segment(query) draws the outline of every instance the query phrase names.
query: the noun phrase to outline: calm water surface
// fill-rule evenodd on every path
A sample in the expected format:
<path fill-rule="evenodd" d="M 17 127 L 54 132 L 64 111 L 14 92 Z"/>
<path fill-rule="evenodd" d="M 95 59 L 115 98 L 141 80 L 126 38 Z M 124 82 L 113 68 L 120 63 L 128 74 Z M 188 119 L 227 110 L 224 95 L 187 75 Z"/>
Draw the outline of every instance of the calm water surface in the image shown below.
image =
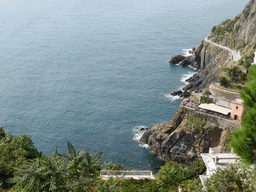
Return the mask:
<path fill-rule="evenodd" d="M 0 48 L 1 54 L 0 61 L 0 122 L 4 127 L 6 131 L 15 135 L 26 134 L 31 135 L 36 147 L 45 154 L 53 154 L 57 145 L 58 151 L 66 152 L 66 141 L 72 142 L 76 149 L 81 150 L 85 148 L 92 153 L 103 150 L 102 160 L 124 164 L 131 169 L 149 169 L 156 170 L 162 164 L 158 159 L 135 141 L 136 131 L 139 127 L 170 121 L 182 100 L 168 97 L 169 93 L 184 86 L 184 79 L 195 72 L 191 69 L 178 66 L 170 66 L 167 62 L 172 54 L 182 54 L 182 49 L 194 48 L 208 34 L 213 26 L 228 18 L 234 17 L 243 10 L 247 0 L 183 0 L 179 1 L 169 0 L 131 0 L 127 1 L 121 0 L 71 0 L 54 1 L 46 0 L 41 2 L 29 0 L 17 1 L 0 1 Z"/>

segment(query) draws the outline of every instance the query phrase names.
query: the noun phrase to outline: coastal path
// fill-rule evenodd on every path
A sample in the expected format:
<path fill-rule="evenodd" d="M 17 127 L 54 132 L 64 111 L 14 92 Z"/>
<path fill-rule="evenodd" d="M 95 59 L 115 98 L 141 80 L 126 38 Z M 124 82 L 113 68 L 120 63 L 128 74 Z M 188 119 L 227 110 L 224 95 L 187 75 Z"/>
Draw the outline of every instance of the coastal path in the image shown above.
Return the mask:
<path fill-rule="evenodd" d="M 230 51 L 233 57 L 233 60 L 237 62 L 238 62 L 238 61 L 241 57 L 240 53 L 231 49 L 228 47 L 215 43 L 208 39 L 208 37 L 204 37 L 206 38 L 204 40 L 209 43 L 213 45 L 229 51 L 229 53 Z"/>
<path fill-rule="evenodd" d="M 132 170 L 128 171 L 124 170 L 101 170 L 100 173 L 100 178 L 104 180 L 107 180 L 112 177 L 115 178 L 117 177 L 126 179 L 130 178 L 137 179 L 155 179 L 154 175 L 153 175 L 152 171 L 148 170 Z"/>

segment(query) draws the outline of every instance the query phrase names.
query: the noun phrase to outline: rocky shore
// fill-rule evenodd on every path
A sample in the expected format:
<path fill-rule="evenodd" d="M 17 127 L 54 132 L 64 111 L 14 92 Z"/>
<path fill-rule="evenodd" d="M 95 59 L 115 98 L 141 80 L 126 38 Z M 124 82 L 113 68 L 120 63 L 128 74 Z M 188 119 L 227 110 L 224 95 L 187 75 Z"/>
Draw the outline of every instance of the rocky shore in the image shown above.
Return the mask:
<path fill-rule="evenodd" d="M 189 84 L 180 90 L 174 92 L 170 95 L 184 97 L 190 97 L 192 91 L 199 92 L 208 87 L 213 83 L 218 81 L 219 76 L 223 75 L 222 68 L 227 67 L 238 66 L 238 58 L 234 59 L 231 52 L 241 52 L 241 60 L 239 62 L 243 62 L 252 56 L 256 46 L 256 19 L 255 15 L 256 11 L 255 1 L 250 1 L 246 6 L 243 12 L 234 18 L 225 20 L 218 25 L 213 27 L 209 36 L 198 45 L 192 52 L 190 56 L 174 55 L 169 62 L 171 64 L 178 64 L 182 66 L 189 66 L 199 71 L 190 78 L 185 81 Z M 180 107 L 170 122 L 153 125 L 145 131 L 140 140 L 141 143 L 148 144 L 150 151 L 155 154 L 161 159 L 165 161 L 177 161 L 175 162 L 190 164 L 194 159 L 199 158 L 201 153 L 208 152 L 209 147 L 220 147 L 224 150 L 227 149 L 231 133 L 236 129 L 240 128 L 241 124 L 218 116 L 205 113 L 205 112 L 196 110 L 197 106 L 189 103 L 191 106 L 184 105 Z M 230 49 L 223 49 L 223 45 Z M 220 46 L 216 46 L 216 42 Z"/>

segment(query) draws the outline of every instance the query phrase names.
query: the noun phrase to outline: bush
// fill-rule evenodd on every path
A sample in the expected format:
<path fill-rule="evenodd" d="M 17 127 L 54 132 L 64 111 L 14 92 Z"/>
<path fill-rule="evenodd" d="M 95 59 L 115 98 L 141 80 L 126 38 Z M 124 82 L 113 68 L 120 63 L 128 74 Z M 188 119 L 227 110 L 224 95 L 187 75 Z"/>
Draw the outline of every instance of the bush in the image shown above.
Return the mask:
<path fill-rule="evenodd" d="M 207 191 L 217 192 L 228 191 L 254 191 L 250 186 L 250 182 L 253 177 L 252 173 L 249 169 L 248 167 L 245 167 L 240 164 L 231 164 L 231 166 L 227 168 L 222 170 L 223 169 L 218 168 L 215 174 L 213 174 L 210 178 L 206 180 L 205 184 Z"/>
<path fill-rule="evenodd" d="M 201 102 L 199 103 L 205 103 L 209 104 L 211 100 L 210 98 L 205 96 L 201 96 Z"/>
<path fill-rule="evenodd" d="M 211 92 L 207 89 L 206 88 L 203 94 L 203 95 L 207 97 L 211 95 Z"/>
<path fill-rule="evenodd" d="M 240 25 L 239 25 L 237 25 L 234 30 L 236 34 L 238 31 L 241 27 Z"/>
<path fill-rule="evenodd" d="M 157 174 L 156 176 L 158 185 L 159 185 L 161 190 L 167 190 L 170 188 L 174 188 L 178 186 L 176 185 L 187 178 L 187 173 L 185 170 L 185 165 L 176 163 L 176 162 L 171 161 L 162 166 L 161 167 L 161 168 Z"/>
<path fill-rule="evenodd" d="M 186 171 L 187 171 L 187 175 L 188 179 L 197 178 L 198 178 L 200 177 L 198 176 L 206 171 L 206 167 L 203 161 L 202 160 L 198 160 L 198 159 L 196 160 L 188 167 Z"/>
<path fill-rule="evenodd" d="M 123 170 L 124 169 L 124 165 L 116 164 L 115 164 L 111 162 L 107 162 L 109 163 L 105 163 L 105 165 L 103 169 L 108 170 Z"/>
<path fill-rule="evenodd" d="M 247 74 L 245 73 L 241 73 L 240 75 L 240 79 L 243 81 L 245 81 L 247 78 Z"/>
<path fill-rule="evenodd" d="M 227 87 L 229 83 L 226 77 L 220 76 L 219 78 L 219 82 L 221 86 Z"/>

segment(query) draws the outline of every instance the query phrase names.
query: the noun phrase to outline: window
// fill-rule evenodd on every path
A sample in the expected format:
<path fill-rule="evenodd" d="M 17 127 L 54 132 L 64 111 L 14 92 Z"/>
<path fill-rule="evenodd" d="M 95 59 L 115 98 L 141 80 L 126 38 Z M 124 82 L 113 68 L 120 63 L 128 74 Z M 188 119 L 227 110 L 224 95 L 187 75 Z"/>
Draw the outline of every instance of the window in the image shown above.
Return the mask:
<path fill-rule="evenodd" d="M 238 109 L 238 106 L 236 106 L 236 109 Z"/>

